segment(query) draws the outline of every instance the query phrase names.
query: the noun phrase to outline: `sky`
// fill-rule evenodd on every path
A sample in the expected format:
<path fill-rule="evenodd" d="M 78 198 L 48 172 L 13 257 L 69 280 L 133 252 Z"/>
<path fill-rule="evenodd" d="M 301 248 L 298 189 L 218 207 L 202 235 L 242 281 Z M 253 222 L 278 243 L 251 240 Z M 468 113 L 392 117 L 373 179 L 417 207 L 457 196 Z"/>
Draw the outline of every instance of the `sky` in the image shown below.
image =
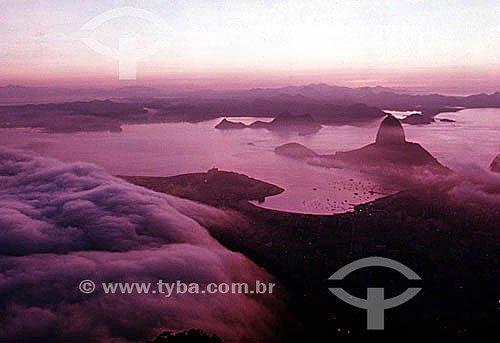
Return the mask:
<path fill-rule="evenodd" d="M 354 86 L 371 86 L 375 85 L 448 89 L 457 93 L 500 90 L 500 60 L 500 2 L 496 0 L 471 1 L 419 0 L 208 0 L 98 0 L 67 1 L 63 0 L 1 0 L 0 5 L 0 85 L 9 83 L 29 85 L 62 86 L 114 86 L 128 84 L 174 85 L 179 84 L 218 88 L 225 87 L 268 86 L 317 82 Z M 124 47 L 124 36 L 136 42 L 135 52 L 154 45 L 157 49 L 147 55 L 135 58 L 136 80 L 128 81 L 119 78 L 121 68 L 117 56 L 106 56 L 83 41 L 90 37 L 112 50 Z M 105 20 L 111 11 L 124 8 L 126 15 Z M 102 19 L 98 26 L 87 28 L 94 18 Z"/>

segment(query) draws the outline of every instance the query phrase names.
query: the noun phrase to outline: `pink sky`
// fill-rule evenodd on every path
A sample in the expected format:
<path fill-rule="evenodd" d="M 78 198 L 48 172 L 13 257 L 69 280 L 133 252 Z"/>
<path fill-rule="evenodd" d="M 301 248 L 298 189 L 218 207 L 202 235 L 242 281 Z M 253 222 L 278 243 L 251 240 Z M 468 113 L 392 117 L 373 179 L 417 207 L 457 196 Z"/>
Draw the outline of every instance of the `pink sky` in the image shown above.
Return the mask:
<path fill-rule="evenodd" d="M 203 88 L 266 87 L 319 82 L 349 86 L 371 86 L 378 85 L 415 88 L 461 94 L 500 90 L 500 26 L 496 23 L 500 13 L 500 2 L 484 1 L 479 5 L 469 1 L 373 0 L 345 1 L 309 0 L 273 0 L 262 2 L 246 0 L 225 1 L 163 0 L 138 1 L 116 0 L 74 2 L 59 0 L 5 0 L 0 3 L 1 32 L 2 36 L 0 59 L 0 84 L 12 84 L 77 87 L 113 87 L 131 84 Z M 117 60 L 98 53 L 81 40 L 90 34 L 104 45 L 117 49 L 119 38 L 125 35 L 137 38 L 139 48 L 149 46 L 161 37 L 165 44 L 155 53 L 137 61 L 137 81 L 119 81 Z M 153 14 L 162 23 L 153 26 L 142 18 L 128 16 L 104 22 L 92 32 L 82 31 L 82 27 L 93 19 L 123 6 L 128 6 Z"/>

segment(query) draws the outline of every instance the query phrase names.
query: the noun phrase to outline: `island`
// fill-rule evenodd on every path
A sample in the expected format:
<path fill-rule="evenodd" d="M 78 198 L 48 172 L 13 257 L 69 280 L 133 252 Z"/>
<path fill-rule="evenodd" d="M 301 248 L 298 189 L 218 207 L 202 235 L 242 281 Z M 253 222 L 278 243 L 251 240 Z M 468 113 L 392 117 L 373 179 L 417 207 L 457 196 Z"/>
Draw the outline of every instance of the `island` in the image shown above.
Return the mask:
<path fill-rule="evenodd" d="M 431 116 L 427 116 L 422 114 L 414 113 L 403 119 L 402 120 L 403 123 L 413 125 L 426 125 L 434 122 L 435 121 L 433 117 Z"/>
<path fill-rule="evenodd" d="M 249 127 L 243 123 L 230 121 L 225 118 L 214 127 L 217 129 L 226 130 L 239 129 L 243 129 Z"/>
<path fill-rule="evenodd" d="M 239 122 L 234 122 L 224 119 L 214 127 L 218 129 L 242 129 L 247 128 L 258 129 L 263 128 L 272 131 L 286 131 L 297 132 L 304 135 L 314 133 L 320 130 L 322 126 L 317 122 L 316 122 L 312 116 L 308 114 L 300 115 L 293 115 L 288 112 L 283 112 L 277 116 L 270 122 L 266 122 L 258 120 L 249 125 Z"/>
<path fill-rule="evenodd" d="M 305 159 L 318 156 L 318 154 L 312 150 L 300 144 L 296 143 L 288 143 L 275 148 L 275 152 L 280 155 L 300 159 Z"/>

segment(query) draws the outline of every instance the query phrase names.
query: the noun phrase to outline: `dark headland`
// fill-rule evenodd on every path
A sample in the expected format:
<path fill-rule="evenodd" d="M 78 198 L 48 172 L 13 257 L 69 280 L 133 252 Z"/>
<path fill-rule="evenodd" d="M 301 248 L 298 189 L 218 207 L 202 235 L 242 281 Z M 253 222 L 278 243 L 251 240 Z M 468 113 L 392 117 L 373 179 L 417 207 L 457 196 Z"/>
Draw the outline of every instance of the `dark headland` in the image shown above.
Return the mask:
<path fill-rule="evenodd" d="M 168 177 L 128 176 L 117 176 L 129 182 L 155 191 L 169 194 L 192 200 L 201 202 L 215 206 L 226 206 L 237 203 L 242 200 L 251 200 L 264 201 L 265 197 L 276 195 L 281 193 L 285 190 L 277 186 L 251 178 L 245 175 L 232 172 L 218 170 L 216 167 L 205 173 L 195 173 L 185 174 Z"/>

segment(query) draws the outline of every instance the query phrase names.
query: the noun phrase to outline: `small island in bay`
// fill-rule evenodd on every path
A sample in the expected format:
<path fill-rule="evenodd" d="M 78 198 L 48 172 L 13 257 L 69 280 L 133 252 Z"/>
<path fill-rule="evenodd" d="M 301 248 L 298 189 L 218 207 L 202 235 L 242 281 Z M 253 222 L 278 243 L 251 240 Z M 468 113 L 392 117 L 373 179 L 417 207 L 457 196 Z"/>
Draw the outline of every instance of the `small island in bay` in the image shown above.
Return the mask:
<path fill-rule="evenodd" d="M 425 125 L 433 123 L 435 121 L 433 117 L 431 116 L 423 115 L 425 114 L 414 113 L 403 119 L 401 121 L 406 124 L 415 125 Z"/>
<path fill-rule="evenodd" d="M 290 131 L 305 135 L 314 133 L 320 130 L 322 126 L 317 122 L 316 122 L 312 116 L 308 114 L 300 115 L 293 115 L 287 112 L 284 112 L 280 114 L 270 122 L 266 122 L 258 120 L 248 125 L 243 123 L 230 121 L 224 118 L 215 128 L 224 130 L 226 129 L 263 128 L 272 131 Z"/>
<path fill-rule="evenodd" d="M 277 154 L 293 158 L 301 159 L 305 159 L 318 156 L 318 154 L 312 150 L 298 143 L 288 143 L 278 147 L 274 149 Z"/>
<path fill-rule="evenodd" d="M 226 130 L 239 129 L 243 129 L 249 127 L 245 124 L 240 122 L 236 122 L 230 121 L 225 118 L 214 127 L 217 129 Z"/>

